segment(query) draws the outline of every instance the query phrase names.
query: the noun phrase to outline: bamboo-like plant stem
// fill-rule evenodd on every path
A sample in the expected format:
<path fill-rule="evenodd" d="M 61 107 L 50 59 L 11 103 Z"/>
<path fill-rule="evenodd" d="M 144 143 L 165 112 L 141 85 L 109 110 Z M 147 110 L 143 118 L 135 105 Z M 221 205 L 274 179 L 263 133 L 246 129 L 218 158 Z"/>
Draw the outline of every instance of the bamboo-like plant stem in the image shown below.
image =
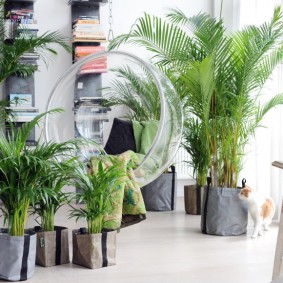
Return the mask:
<path fill-rule="evenodd" d="M 20 206 L 16 207 L 15 206 L 14 213 L 10 214 L 8 221 L 8 234 L 12 236 L 23 236 L 24 234 L 25 227 L 27 215 L 28 210 L 30 201 L 28 200 L 30 199 L 24 199 Z"/>
<path fill-rule="evenodd" d="M 101 233 L 101 232 L 103 225 L 103 215 L 99 215 L 99 216 L 92 220 L 90 220 L 86 223 L 88 223 L 88 232 L 91 234 Z"/>
<path fill-rule="evenodd" d="M 41 221 L 42 229 L 45 231 L 53 231 L 54 229 L 54 205 L 49 206 L 44 212 L 42 218 L 41 216 Z"/>

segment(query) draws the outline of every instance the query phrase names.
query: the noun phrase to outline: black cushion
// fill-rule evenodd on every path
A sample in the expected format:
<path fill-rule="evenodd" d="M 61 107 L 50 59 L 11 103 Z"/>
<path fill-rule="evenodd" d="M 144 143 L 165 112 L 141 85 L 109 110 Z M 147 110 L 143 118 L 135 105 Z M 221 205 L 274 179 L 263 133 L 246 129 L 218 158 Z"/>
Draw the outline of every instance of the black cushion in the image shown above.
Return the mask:
<path fill-rule="evenodd" d="M 105 150 L 107 154 L 114 155 L 120 154 L 128 150 L 132 150 L 132 151 L 136 152 L 136 148 L 135 139 L 134 135 L 132 122 L 116 118 L 114 118 L 113 124 L 110 133 L 109 137 L 104 149 Z"/>

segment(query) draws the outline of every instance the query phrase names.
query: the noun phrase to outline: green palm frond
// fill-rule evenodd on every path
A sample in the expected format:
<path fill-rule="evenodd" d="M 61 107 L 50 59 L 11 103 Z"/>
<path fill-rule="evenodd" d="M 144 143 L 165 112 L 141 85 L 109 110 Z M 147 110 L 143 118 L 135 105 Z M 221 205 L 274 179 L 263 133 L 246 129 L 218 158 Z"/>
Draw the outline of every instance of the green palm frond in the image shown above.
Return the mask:
<path fill-rule="evenodd" d="M 0 35 L 2 39 L 0 42 L 0 84 L 8 77 L 13 74 L 17 74 L 24 77 L 30 76 L 32 74 L 37 70 L 36 66 L 22 64 L 20 60 L 22 55 L 27 52 L 32 52 L 40 57 L 47 66 L 49 61 L 54 55 L 58 55 L 55 46 L 60 46 L 68 52 L 72 51 L 70 42 L 70 38 L 64 36 L 58 31 L 51 32 L 49 31 L 37 36 L 32 35 L 28 29 L 17 30 L 15 38 L 7 40 L 4 40 L 7 36 L 5 28 L 4 7 L 5 1 L 1 0 L 0 3 Z"/>
<path fill-rule="evenodd" d="M 273 108 L 283 103 L 281 94 L 271 97 L 269 101 L 261 106 L 260 101 L 260 96 L 267 81 L 275 69 L 283 60 L 283 17 L 281 8 L 277 6 L 271 19 L 259 26 L 249 25 L 234 33 L 227 34 L 222 20 L 218 20 L 205 13 L 200 13 L 192 17 L 187 17 L 180 9 L 170 9 L 164 21 L 157 17 L 146 14 L 137 20 L 130 32 L 115 39 L 110 43 L 110 48 L 116 48 L 123 44 L 133 44 L 144 47 L 151 52 L 153 63 L 168 76 L 179 94 L 188 120 L 194 117 L 199 124 L 206 129 L 206 144 L 211 155 L 209 167 L 213 175 L 213 185 L 233 187 L 237 186 L 238 174 L 242 167 L 245 149 L 250 137 L 261 124 L 263 117 Z M 186 146 L 190 150 L 189 141 Z"/>
<path fill-rule="evenodd" d="M 175 60 L 179 60 L 183 61 L 188 55 L 188 51 L 187 53 L 186 50 L 189 46 L 194 45 L 190 38 L 186 34 L 183 30 L 173 24 L 168 23 L 159 18 L 145 13 L 143 17 L 139 18 L 136 24 L 129 34 L 122 35 L 112 40 L 108 47 L 110 50 L 116 48 L 125 42 L 135 44 L 141 46 L 145 46 L 147 50 L 153 52 L 154 56 L 154 60 L 158 65 L 163 66 L 172 63 L 172 56 Z"/>
<path fill-rule="evenodd" d="M 127 107 L 131 112 L 127 114 L 126 118 L 135 120 L 139 121 L 156 120 L 160 120 L 160 103 L 159 94 L 156 85 L 153 80 L 150 74 L 145 70 L 145 74 L 138 74 L 134 72 L 129 65 L 125 65 L 118 68 L 112 70 L 116 75 L 118 79 L 115 79 L 111 81 L 108 87 L 104 89 L 105 93 L 104 94 L 103 105 L 108 106 L 123 105 Z"/>
<path fill-rule="evenodd" d="M 26 218 L 29 206 L 32 205 L 38 208 L 38 204 L 42 204 L 41 211 L 47 219 L 53 220 L 49 216 L 55 213 L 62 203 L 63 197 L 60 191 L 64 185 L 69 184 L 75 178 L 73 174 L 77 159 L 76 154 L 81 146 L 85 143 L 79 139 L 67 142 L 59 143 L 51 142 L 38 142 L 36 146 L 31 148 L 25 144 L 32 129 L 41 122 L 45 115 L 53 113 L 60 113 L 62 109 L 55 109 L 39 115 L 30 122 L 25 123 L 19 128 L 15 128 L 12 123 L 8 136 L 4 131 L 0 131 L 0 198 L 4 206 L 2 210 L 4 214 L 5 221 L 8 223 L 9 233 L 15 236 L 22 236 L 24 232 Z M 53 222 L 48 221 L 49 226 L 53 227 Z M 46 211 L 52 211 L 47 214 Z"/>
<path fill-rule="evenodd" d="M 257 114 L 256 119 L 257 123 L 261 123 L 260 122 L 267 113 L 274 108 L 278 106 L 283 104 L 283 94 L 277 94 L 277 95 L 273 97 L 268 101 L 261 106 L 260 107 L 256 114 Z"/>
<path fill-rule="evenodd" d="M 76 177 L 75 175 L 76 186 L 80 189 L 76 194 L 79 203 L 83 202 L 87 206 L 84 208 L 78 208 L 71 205 L 71 210 L 70 217 L 75 217 L 77 221 L 80 217 L 86 219 L 88 226 L 88 232 L 92 234 L 95 233 L 101 233 L 104 225 L 104 216 L 112 212 L 114 204 L 113 200 L 115 192 L 121 189 L 122 185 L 122 180 L 125 173 L 122 163 L 113 160 L 113 165 L 105 168 L 101 161 L 99 161 L 97 171 L 90 174 L 87 173 L 83 164 L 76 167 Z"/>
<path fill-rule="evenodd" d="M 11 44 L 7 44 L 4 42 L 0 43 L 0 50 L 2 55 L 0 62 L 0 82 L 2 82 L 9 76 L 13 74 L 17 74 L 24 77 L 29 76 L 37 70 L 36 66 L 21 63 L 20 59 L 23 54 L 27 52 L 33 52 L 37 55 L 48 65 L 48 61 L 51 59 L 50 55 L 57 55 L 57 52 L 55 48 L 50 45 L 52 44 L 56 44 L 62 47 L 69 52 L 71 52 L 71 48 L 69 43 L 69 39 L 64 37 L 58 32 L 47 32 L 37 37 L 33 36 L 29 37 L 26 37 L 25 32 L 21 32 L 20 36 L 15 38 Z"/>

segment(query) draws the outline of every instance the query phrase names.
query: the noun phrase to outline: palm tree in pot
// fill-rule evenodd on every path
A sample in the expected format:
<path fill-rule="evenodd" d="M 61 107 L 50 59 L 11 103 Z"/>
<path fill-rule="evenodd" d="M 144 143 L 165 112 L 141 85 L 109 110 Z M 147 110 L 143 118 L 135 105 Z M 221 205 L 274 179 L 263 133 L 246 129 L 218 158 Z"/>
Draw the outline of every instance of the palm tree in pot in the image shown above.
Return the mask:
<path fill-rule="evenodd" d="M 206 143 L 204 127 L 197 117 L 193 117 L 191 116 L 184 123 L 183 140 L 181 146 L 189 153 L 191 157 L 190 161 L 185 162 L 193 168 L 193 175 L 196 181 L 196 184 L 188 185 L 184 185 L 184 198 L 185 210 L 187 214 L 200 215 L 201 213 L 203 202 L 203 196 L 204 186 L 207 184 L 208 168 L 210 160 L 210 155 L 208 149 L 209 148 Z"/>
<path fill-rule="evenodd" d="M 76 193 L 75 198 L 81 203 L 85 204 L 76 206 L 71 205 L 70 217 L 75 217 L 77 220 L 81 218 L 85 219 L 87 223 L 87 228 L 83 228 L 73 231 L 73 263 L 93 269 L 117 264 L 116 263 L 116 231 L 107 231 L 107 221 L 111 221 L 108 216 L 114 211 L 116 194 L 124 194 L 122 189 L 125 175 L 124 163 L 113 160 L 112 165 L 106 166 L 100 160 L 98 163 L 97 171 L 90 174 L 86 170 L 84 164 L 78 165 L 75 179 L 76 185 L 79 189 Z"/>
<path fill-rule="evenodd" d="M 25 230 L 27 215 L 30 204 L 34 203 L 37 197 L 37 189 L 40 188 L 40 179 L 50 168 L 50 161 L 46 158 L 40 155 L 38 151 L 29 148 L 26 144 L 26 142 L 31 131 L 45 114 L 45 113 L 39 115 L 30 122 L 24 124 L 21 128 L 17 129 L 11 124 L 8 136 L 4 131 L 0 131 L 0 157 L 1 161 L 0 168 L 0 198 L 2 202 L 1 210 L 4 217 L 4 223 L 9 228 L 5 229 L 1 229 L 1 238 L 5 241 L 0 243 L 2 252 L 1 255 L 1 278 L 8 280 L 25 280 L 32 276 L 34 268 L 36 241 L 36 237 L 33 231 Z M 10 253 L 10 249 L 14 249 L 15 253 Z M 60 110 L 54 110 L 53 112 L 57 112 Z"/>
<path fill-rule="evenodd" d="M 23 125 L 21 129 L 17 130 L 13 124 L 9 124 L 6 119 L 7 115 L 5 112 L 9 102 L 2 99 L 1 104 L 1 123 L 6 121 L 5 126 L 9 128 L 9 135 L 7 136 L 3 128 L 1 132 L 0 151 L 1 164 L 0 169 L 0 198 L 3 203 L 2 210 L 5 222 L 8 226 L 7 230 L 1 228 L 1 238 L 5 239 L 5 244 L 1 246 L 1 279 L 10 280 L 25 280 L 33 275 L 35 258 L 36 238 L 33 232 L 25 230 L 25 226 L 28 207 L 35 199 L 35 193 L 41 173 L 46 172 L 50 164 L 34 154 L 25 144 L 31 131 L 37 124 L 44 114 L 39 116 L 31 122 Z M 7 33 L 5 29 L 4 7 L 5 1 L 0 0 L 0 84 L 2 84 L 8 77 L 13 76 L 27 77 L 33 74 L 37 69 L 37 65 L 25 64 L 21 61 L 21 56 L 28 52 L 32 52 L 47 63 L 51 55 L 57 55 L 55 45 L 63 47 L 67 52 L 71 51 L 69 39 L 63 36 L 58 32 L 47 32 L 39 36 L 31 36 L 27 29 L 18 34 L 16 29 L 16 38 L 5 40 Z M 13 250 L 18 250 L 18 253 L 10 253 L 11 246 Z"/>
<path fill-rule="evenodd" d="M 34 227 L 37 234 L 36 265 L 51 266 L 68 263 L 70 262 L 69 255 L 68 230 L 66 227 L 58 226 L 54 225 L 55 214 L 64 204 L 69 203 L 70 193 L 64 191 L 63 188 L 69 185 L 73 185 L 74 169 L 77 164 L 77 158 L 73 157 L 82 142 L 78 139 L 64 143 L 57 143 L 51 142 L 42 145 L 42 150 L 37 151 L 43 156 L 43 150 L 53 154 L 48 171 L 43 174 L 39 181 L 40 187 L 37 191 L 36 199 L 32 205 L 32 214 L 40 217 L 39 226 Z"/>
<path fill-rule="evenodd" d="M 169 76 L 183 101 L 184 113 L 192 113 L 198 117 L 205 128 L 205 137 L 210 157 L 211 185 L 216 190 L 207 190 L 207 192 L 218 194 L 228 187 L 234 196 L 233 204 L 225 200 L 221 202 L 227 204 L 226 209 L 216 203 L 209 205 L 220 210 L 214 213 L 213 223 L 225 222 L 224 226 L 229 226 L 229 219 L 234 218 L 226 212 L 232 212 L 234 204 L 238 201 L 236 187 L 245 156 L 245 147 L 254 133 L 257 127 L 261 126 L 262 119 L 272 108 L 283 103 L 283 94 L 274 95 L 262 105 L 259 100 L 264 85 L 271 75 L 273 71 L 282 61 L 283 29 L 282 12 L 280 7 L 276 7 L 272 19 L 258 27 L 254 26 L 247 26 L 238 32 L 227 34 L 222 19 L 218 20 L 205 13 L 200 13 L 192 17 L 187 17 L 181 10 L 173 9 L 166 15 L 167 21 L 164 21 L 160 18 L 146 14 L 137 20 L 129 33 L 118 37 L 110 43 L 110 48 L 115 48 L 124 43 L 136 44 L 145 47 L 153 53 L 152 60 L 159 67 Z M 229 231 L 229 227 L 207 229 L 203 222 L 203 232 L 213 234 L 236 235 L 246 232 L 247 214 L 245 209 L 239 204 L 240 213 L 242 216 L 234 226 L 240 226 L 236 231 Z M 224 213 L 227 217 L 223 218 Z"/>

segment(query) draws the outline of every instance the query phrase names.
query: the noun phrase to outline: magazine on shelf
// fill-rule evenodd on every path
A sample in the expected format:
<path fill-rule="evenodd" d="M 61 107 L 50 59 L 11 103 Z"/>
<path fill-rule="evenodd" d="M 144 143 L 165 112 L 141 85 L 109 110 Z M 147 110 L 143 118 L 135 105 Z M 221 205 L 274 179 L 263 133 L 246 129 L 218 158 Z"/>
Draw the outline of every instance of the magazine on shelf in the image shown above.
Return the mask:
<path fill-rule="evenodd" d="M 20 93 L 11 93 L 10 95 L 9 93 L 10 106 L 15 107 L 19 106 L 20 107 L 32 107 L 32 94 L 30 94 L 24 93 L 26 94 Z"/>

